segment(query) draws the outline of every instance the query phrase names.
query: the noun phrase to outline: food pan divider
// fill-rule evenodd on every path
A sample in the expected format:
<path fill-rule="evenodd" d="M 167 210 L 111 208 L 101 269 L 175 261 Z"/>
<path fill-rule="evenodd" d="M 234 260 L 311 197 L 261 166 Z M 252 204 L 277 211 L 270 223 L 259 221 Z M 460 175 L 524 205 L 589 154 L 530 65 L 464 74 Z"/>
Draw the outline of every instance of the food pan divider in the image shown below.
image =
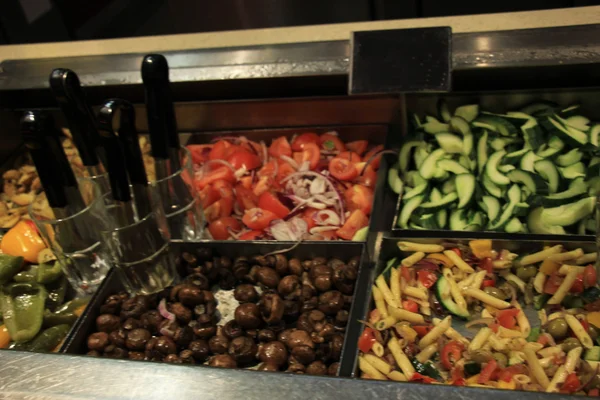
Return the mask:
<path fill-rule="evenodd" d="M 301 243 L 284 254 L 289 257 L 297 257 L 302 260 L 320 256 L 328 258 L 336 257 L 346 261 L 355 256 L 360 256 L 361 260 L 355 287 L 354 298 L 349 314 L 349 322 L 346 332 L 340 360 L 340 367 L 339 376 L 350 376 L 353 368 L 353 359 L 355 348 L 360 332 L 357 325 L 352 323 L 358 316 L 357 312 L 364 301 L 366 286 L 361 284 L 369 275 L 369 257 L 363 243 L 338 241 L 336 242 L 321 242 Z M 85 354 L 87 350 L 87 337 L 95 330 L 95 321 L 99 314 L 100 308 L 108 296 L 126 290 L 113 267 L 106 277 L 90 302 L 84 313 L 78 320 L 66 340 L 61 352 L 71 354 Z M 249 256 L 287 249 L 295 245 L 295 242 L 255 241 L 242 242 L 224 241 L 205 241 L 193 243 L 177 241 L 172 241 L 171 250 L 176 257 L 185 251 L 193 251 L 199 248 L 209 248 L 219 255 L 225 255 L 232 258 L 240 256 Z"/>
<path fill-rule="evenodd" d="M 376 250 L 373 254 L 373 268 L 366 269 L 361 282 L 364 292 L 364 298 L 355 298 L 354 305 L 355 317 L 353 323 L 359 327 L 353 325 L 352 329 L 359 330 L 359 336 L 363 329 L 362 325 L 358 320 L 367 321 L 368 314 L 372 307 L 372 286 L 376 278 L 386 267 L 387 261 L 394 257 L 401 259 L 412 253 L 400 251 L 397 245 L 397 241 L 409 241 L 430 244 L 450 243 L 468 245 L 469 240 L 479 239 L 483 238 L 479 232 L 465 232 L 465 237 L 438 237 L 421 233 L 421 235 L 407 236 L 393 232 L 385 232 L 378 235 Z M 561 244 L 568 250 L 582 248 L 586 253 L 598 251 L 594 240 L 559 240 L 552 236 L 530 235 L 531 239 L 524 239 L 516 240 L 510 234 L 500 233 L 493 240 L 494 249 L 506 249 L 521 255 L 542 250 L 544 246 L 550 246 Z M 346 360 L 347 364 L 352 361 L 352 377 L 359 378 L 358 362 L 359 350 L 356 346 L 353 360 Z M 474 331 L 466 330 L 465 326 L 459 326 L 459 320 L 455 318 L 453 322 L 453 327 L 462 333 L 470 337 L 474 336 Z M 526 314 L 531 321 L 530 314 L 537 314 L 533 307 L 529 306 L 524 308 Z M 472 390 L 476 388 L 461 388 L 455 387 L 454 390 Z M 430 385 L 418 383 L 407 383 L 411 385 Z M 519 396 L 528 392 L 519 391 Z M 402 382 L 394 382 L 401 385 L 406 384 Z M 489 389 L 496 391 L 500 389 Z"/>

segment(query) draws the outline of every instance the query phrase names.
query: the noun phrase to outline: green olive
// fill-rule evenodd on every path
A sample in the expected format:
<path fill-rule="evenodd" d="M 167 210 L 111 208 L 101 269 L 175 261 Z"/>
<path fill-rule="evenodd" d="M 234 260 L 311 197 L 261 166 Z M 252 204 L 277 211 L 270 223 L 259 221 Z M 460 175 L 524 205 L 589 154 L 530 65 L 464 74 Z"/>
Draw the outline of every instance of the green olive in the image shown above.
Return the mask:
<path fill-rule="evenodd" d="M 516 269 L 516 273 L 517 277 L 518 277 L 524 281 L 527 281 L 532 278 L 536 275 L 538 271 L 536 267 L 531 265 L 529 266 L 520 267 Z"/>
<path fill-rule="evenodd" d="M 573 349 L 577 347 L 581 347 L 581 344 L 579 340 L 575 338 L 567 338 L 561 345 L 562 348 L 564 352 L 568 352 Z"/>
<path fill-rule="evenodd" d="M 589 324 L 589 332 L 588 330 L 589 335 L 593 341 L 596 341 L 600 333 L 600 329 L 597 327 L 591 324 Z"/>
<path fill-rule="evenodd" d="M 567 336 L 569 328 L 568 324 L 564 318 L 556 318 L 556 319 L 549 321 L 546 327 L 546 330 L 554 339 L 559 340 L 563 339 Z"/>
<path fill-rule="evenodd" d="M 493 353 L 493 358 L 496 360 L 499 367 L 504 368 L 507 366 L 508 360 L 507 356 L 502 353 L 496 352 Z"/>
<path fill-rule="evenodd" d="M 506 296 L 504 292 L 500 289 L 492 286 L 488 286 L 484 288 L 484 292 L 494 297 L 499 299 L 504 300 Z"/>

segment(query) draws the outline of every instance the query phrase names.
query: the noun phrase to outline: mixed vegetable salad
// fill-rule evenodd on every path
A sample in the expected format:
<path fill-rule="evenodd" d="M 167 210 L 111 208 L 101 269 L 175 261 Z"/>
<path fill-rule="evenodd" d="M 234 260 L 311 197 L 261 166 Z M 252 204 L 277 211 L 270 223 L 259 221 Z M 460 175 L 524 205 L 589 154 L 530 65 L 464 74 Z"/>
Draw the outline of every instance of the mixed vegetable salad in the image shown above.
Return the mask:
<path fill-rule="evenodd" d="M 591 124 L 589 118 L 583 116 L 578 104 L 565 108 L 550 102 L 536 102 L 516 111 L 499 114 L 484 111 L 476 104 L 459 106 L 452 114 L 444 100 L 438 103 L 439 117 L 426 116 L 424 121 L 417 114 L 411 117 L 412 132 L 401 148 L 397 165 L 389 171 L 388 179 L 392 189 L 402 196 L 397 225 L 401 229 L 442 229 L 476 231 L 484 230 L 514 233 L 561 234 L 589 234 L 596 231 L 596 225 L 592 215 L 595 208 L 595 197 L 600 191 L 600 151 L 599 146 L 600 124 Z"/>
<path fill-rule="evenodd" d="M 62 272 L 60 264 L 41 239 L 33 222 L 24 219 L 18 223 L 3 236 L 0 245 L 1 252 L 0 257 L 0 349 L 9 347 L 14 349 L 41 352 L 57 351 L 74 322 L 82 313 L 90 298 L 80 298 L 65 302 L 68 293 L 68 283 Z"/>
<path fill-rule="evenodd" d="M 221 137 L 211 144 L 187 145 L 193 159 L 196 173 L 195 183 L 200 195 L 210 233 L 214 239 L 221 240 L 233 239 L 244 240 L 264 239 L 287 240 L 364 240 L 373 202 L 375 183 L 383 146 L 370 146 L 366 139 L 345 143 L 333 131 L 319 135 L 315 133 L 302 133 L 289 140 L 284 136 L 276 137 L 267 148 L 266 142 L 257 143 L 244 137 Z"/>
<path fill-rule="evenodd" d="M 491 240 L 472 240 L 468 246 L 423 244 L 408 242 L 398 242 L 399 249 L 408 256 L 400 260 L 395 258 L 389 261 L 386 269 L 378 276 L 372 289 L 374 304 L 359 342 L 359 366 L 362 378 L 538 391 L 570 393 L 598 396 L 600 387 L 600 344 L 600 289 L 596 286 L 595 253 L 585 254 L 581 248 L 566 252 L 562 245 L 547 247 L 538 252 L 521 256 L 504 249 L 493 249 Z"/>

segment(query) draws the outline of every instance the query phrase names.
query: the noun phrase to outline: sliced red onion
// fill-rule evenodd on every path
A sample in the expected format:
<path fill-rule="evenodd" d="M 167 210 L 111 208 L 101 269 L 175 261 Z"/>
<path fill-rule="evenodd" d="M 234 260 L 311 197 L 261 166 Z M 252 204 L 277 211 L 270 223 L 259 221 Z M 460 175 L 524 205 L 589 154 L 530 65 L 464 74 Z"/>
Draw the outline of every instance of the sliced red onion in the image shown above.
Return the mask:
<path fill-rule="evenodd" d="M 315 194 L 314 197 L 314 198 L 320 202 L 324 203 L 324 204 L 332 206 L 336 204 L 337 202 L 336 198 L 331 198 L 324 195 Z"/>
<path fill-rule="evenodd" d="M 333 225 L 338 226 L 340 222 L 340 219 L 338 214 L 331 210 L 322 210 L 317 212 L 314 218 L 313 218 L 318 225 Z"/>
<path fill-rule="evenodd" d="M 176 316 L 172 313 L 168 311 L 165 298 L 163 298 L 159 304 L 158 306 L 158 310 L 162 317 L 163 317 L 171 321 L 175 321 L 176 320 Z"/>
<path fill-rule="evenodd" d="M 337 230 L 341 227 L 337 226 L 318 226 L 320 227 L 315 227 L 311 228 L 309 232 L 312 234 L 317 234 L 322 232 L 334 230 Z"/>
<path fill-rule="evenodd" d="M 301 171 L 309 171 L 310 169 L 310 165 L 309 161 L 305 161 L 299 166 L 298 170 Z"/>
<path fill-rule="evenodd" d="M 287 223 L 291 225 L 290 227 L 292 231 L 296 234 L 298 239 L 301 239 L 308 231 L 308 225 L 306 221 L 301 218 L 293 218 L 293 219 L 287 222 Z"/>
<path fill-rule="evenodd" d="M 276 240 L 287 241 L 294 241 L 298 240 L 288 225 L 286 221 L 281 220 L 277 220 L 272 222 L 274 222 L 269 229 L 270 233 Z"/>
<path fill-rule="evenodd" d="M 309 190 L 312 195 L 315 195 L 324 193 L 326 188 L 326 183 L 325 178 L 316 178 L 311 182 Z"/>
<path fill-rule="evenodd" d="M 233 209 L 235 214 L 238 215 L 243 215 L 243 213 L 240 209 L 239 205 L 237 201 L 235 201 L 234 204 Z"/>
<path fill-rule="evenodd" d="M 300 169 L 299 168 L 299 166 L 296 161 L 289 157 L 284 155 L 281 155 L 280 158 L 288 163 L 296 170 Z"/>

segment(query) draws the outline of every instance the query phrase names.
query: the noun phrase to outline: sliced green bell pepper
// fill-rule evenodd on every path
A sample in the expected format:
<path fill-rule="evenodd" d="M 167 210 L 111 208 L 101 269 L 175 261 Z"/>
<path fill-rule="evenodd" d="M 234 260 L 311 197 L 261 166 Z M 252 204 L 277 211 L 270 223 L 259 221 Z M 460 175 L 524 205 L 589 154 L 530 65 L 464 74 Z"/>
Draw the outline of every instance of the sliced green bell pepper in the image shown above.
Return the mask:
<path fill-rule="evenodd" d="M 29 341 L 35 337 L 41 329 L 47 292 L 43 285 L 35 283 L 12 283 L 4 286 L 0 294 L 0 305 L 4 318 L 4 322 L 9 332 L 11 339 L 17 343 Z"/>
<path fill-rule="evenodd" d="M 48 295 L 46 303 L 46 307 L 52 311 L 54 310 L 62 304 L 67 291 L 67 286 L 68 286 L 66 278 L 63 276 L 58 280 L 51 283 L 45 285 Z"/>
<path fill-rule="evenodd" d="M 4 284 L 10 281 L 19 271 L 23 264 L 23 257 L 18 257 L 12 256 L 5 254 L 0 254 L 0 284 Z"/>
<path fill-rule="evenodd" d="M 13 280 L 16 282 L 36 282 L 37 278 L 38 270 L 38 265 L 29 265 L 24 269 L 20 272 L 13 276 Z"/>
<path fill-rule="evenodd" d="M 54 326 L 45 330 L 35 337 L 27 348 L 28 351 L 37 352 L 49 352 L 56 348 L 66 336 L 71 326 L 67 324 L 63 324 Z"/>
<path fill-rule="evenodd" d="M 78 316 L 74 311 L 90 302 L 90 297 L 84 297 L 75 299 L 63 305 L 55 312 L 51 312 L 47 309 L 44 314 L 44 318 L 43 327 L 51 327 L 56 325 L 65 324 L 71 325 L 77 320 Z"/>
<path fill-rule="evenodd" d="M 56 261 L 52 263 L 43 263 L 38 266 L 37 273 L 37 279 L 36 277 L 38 283 L 47 284 L 55 281 L 63 276 L 60 263 Z"/>

